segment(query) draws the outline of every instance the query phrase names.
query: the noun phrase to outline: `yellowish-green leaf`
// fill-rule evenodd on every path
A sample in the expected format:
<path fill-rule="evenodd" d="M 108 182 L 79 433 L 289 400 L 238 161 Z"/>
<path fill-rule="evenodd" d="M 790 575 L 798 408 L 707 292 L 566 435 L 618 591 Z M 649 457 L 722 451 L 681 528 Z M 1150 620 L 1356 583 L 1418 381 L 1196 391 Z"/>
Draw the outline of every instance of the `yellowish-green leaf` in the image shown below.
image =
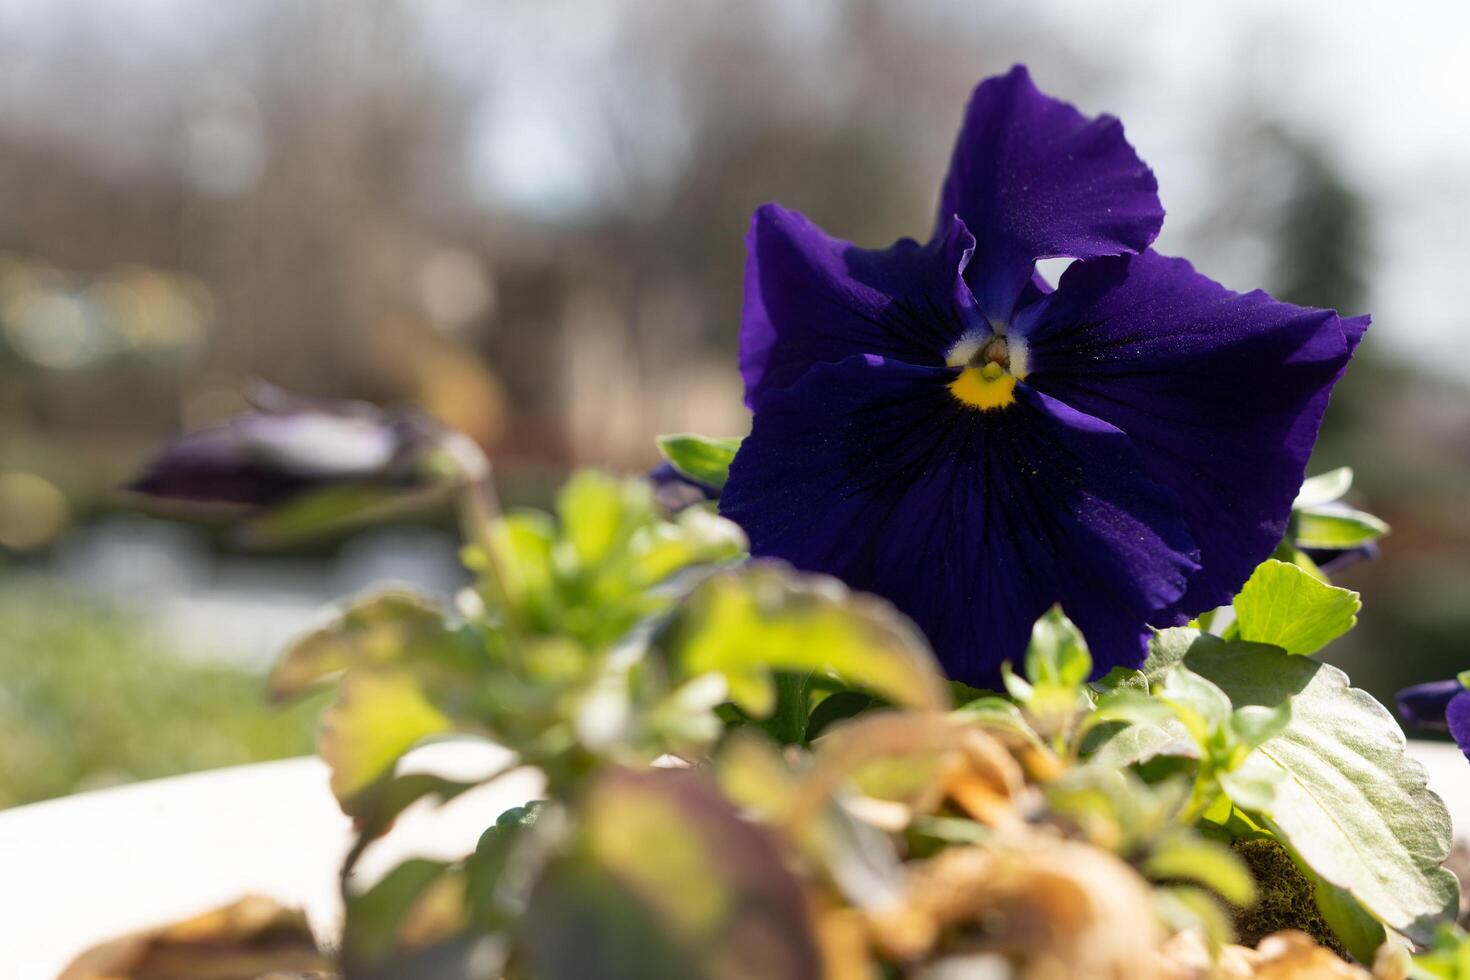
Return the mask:
<path fill-rule="evenodd" d="M 772 672 L 830 671 L 849 686 L 864 688 L 900 706 L 935 709 L 949 707 L 948 691 L 932 654 L 915 627 L 881 599 L 852 591 L 828 576 L 800 574 L 779 563 L 758 562 L 712 575 L 691 594 L 667 643 L 683 673 L 692 676 L 714 671 L 726 676 L 732 701 L 754 716 L 766 717 L 775 706 Z"/>
<path fill-rule="evenodd" d="M 331 769 L 331 788 L 347 814 L 357 816 L 357 798 L 381 779 L 391 774 L 400 757 L 423 739 L 450 731 L 452 722 L 429 701 L 415 676 L 404 670 L 387 668 L 353 670 L 343 677 L 338 702 L 325 712 L 318 752 Z"/>
<path fill-rule="evenodd" d="M 1323 505 L 1338 500 L 1351 488 L 1353 480 L 1353 470 L 1349 467 L 1341 467 L 1309 478 L 1304 481 L 1293 504 L 1293 509 L 1299 509 Z"/>
<path fill-rule="evenodd" d="M 717 490 L 722 489 L 728 478 L 729 468 L 741 443 L 740 438 L 713 438 L 690 434 L 671 434 L 658 437 L 657 444 L 661 453 L 678 472 L 687 478 Z"/>
<path fill-rule="evenodd" d="M 1325 584 L 1295 565 L 1272 559 L 1259 566 L 1234 600 L 1239 639 L 1275 645 L 1292 654 L 1311 654 L 1354 627 L 1360 604 L 1358 593 Z"/>
<path fill-rule="evenodd" d="M 1371 514 L 1347 508 L 1312 508 L 1296 512 L 1293 516 L 1293 532 L 1291 537 L 1296 546 L 1304 548 L 1345 549 L 1357 547 L 1388 534 L 1389 528 L 1386 523 Z"/>
<path fill-rule="evenodd" d="M 583 470 L 574 475 L 557 495 L 556 506 L 563 534 L 569 543 L 578 564 L 585 569 L 598 566 L 623 545 L 635 530 L 648 522 L 654 509 L 652 490 L 645 481 L 625 481 L 595 470 Z"/>
<path fill-rule="evenodd" d="M 312 689 L 323 680 L 352 666 L 387 664 L 402 660 L 427 645 L 445 641 L 446 629 L 442 612 L 433 600 L 405 590 L 392 589 L 357 600 L 325 626 L 298 639 L 278 661 L 269 682 L 270 697 L 277 701 L 289 700 Z"/>
<path fill-rule="evenodd" d="M 1254 902 L 1256 894 L 1255 883 L 1243 861 L 1229 848 L 1213 841 L 1190 835 L 1175 835 L 1163 841 L 1153 849 L 1144 864 L 1144 871 L 1155 880 L 1188 880 L 1209 888 L 1236 906 L 1249 906 Z"/>
<path fill-rule="evenodd" d="M 693 771 L 633 771 L 613 769 L 602 774 L 587 793 L 574 849 L 548 867 L 534 891 L 521 928 L 530 974 L 547 980 L 760 977 L 772 980 L 804 980 L 821 974 L 821 961 L 803 891 L 765 830 L 743 819 L 703 772 Z"/>

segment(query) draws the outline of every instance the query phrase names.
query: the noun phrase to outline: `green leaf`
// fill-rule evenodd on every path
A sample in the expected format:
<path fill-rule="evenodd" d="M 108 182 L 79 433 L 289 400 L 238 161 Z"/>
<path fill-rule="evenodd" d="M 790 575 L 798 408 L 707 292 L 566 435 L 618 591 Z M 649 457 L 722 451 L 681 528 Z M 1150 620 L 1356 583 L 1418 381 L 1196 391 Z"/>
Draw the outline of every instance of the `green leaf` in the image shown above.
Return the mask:
<path fill-rule="evenodd" d="M 761 726 L 779 744 L 798 745 L 806 742 L 809 713 L 810 674 L 781 671 L 775 674 L 773 679 L 776 693 L 776 705 L 770 716 Z"/>
<path fill-rule="evenodd" d="M 446 626 L 442 611 L 433 600 L 402 589 L 391 589 L 356 600 L 329 623 L 296 641 L 278 661 L 269 681 L 270 698 L 280 703 L 311 691 L 324 680 L 352 666 L 384 665 L 430 654 L 446 653 L 458 643 Z"/>
<path fill-rule="evenodd" d="M 1019 735 L 1032 744 L 1039 746 L 1042 742 L 1039 736 L 1028 722 L 1019 707 L 1005 698 L 995 695 L 991 695 L 976 699 L 957 708 L 953 714 L 966 720 L 972 720 L 986 727 L 1013 732 Z"/>
<path fill-rule="evenodd" d="M 1059 606 L 1054 606 L 1035 622 L 1025 658 L 1026 675 L 1034 686 L 1074 687 L 1083 683 L 1091 674 L 1092 660 L 1082 634 L 1064 614 Z"/>
<path fill-rule="evenodd" d="M 661 435 L 656 440 L 659 451 L 677 471 L 687 478 L 718 490 L 723 488 L 728 478 L 729 468 L 742 441 L 738 438 L 713 438 L 690 434 Z"/>
<path fill-rule="evenodd" d="M 1150 684 L 1159 680 L 1174 665 L 1180 663 L 1201 634 L 1200 630 L 1183 627 L 1175 627 L 1155 631 L 1148 644 L 1148 654 L 1141 669 Z"/>
<path fill-rule="evenodd" d="M 1235 710 L 1230 719 L 1230 726 L 1237 743 L 1246 748 L 1253 749 L 1282 732 L 1290 722 L 1292 703 L 1288 700 L 1273 708 L 1257 705 L 1247 705 Z"/>
<path fill-rule="evenodd" d="M 1254 902 L 1256 894 L 1255 883 L 1243 861 L 1227 846 L 1191 835 L 1177 834 L 1166 839 L 1155 846 L 1143 864 L 1144 873 L 1157 880 L 1187 880 L 1205 886 L 1236 906 L 1249 906 Z"/>
<path fill-rule="evenodd" d="M 403 775 L 380 781 L 359 797 L 355 818 L 362 846 L 389 830 L 394 822 L 411 806 L 419 801 L 436 796 L 442 804 L 482 784 L 478 782 L 456 781 L 428 773 L 408 773 Z"/>
<path fill-rule="evenodd" d="M 1217 898 L 1205 889 L 1182 886 L 1155 888 L 1156 909 L 1160 917 L 1176 931 L 1197 930 L 1204 938 L 1210 950 L 1216 952 L 1234 939 L 1233 925 L 1229 916 Z"/>
<path fill-rule="evenodd" d="M 1440 866 L 1450 849 L 1451 825 L 1444 803 L 1427 788 L 1424 768 L 1406 755 L 1404 734 L 1390 713 L 1365 692 L 1350 688 L 1345 674 L 1337 668 L 1267 647 L 1197 635 L 1184 661 L 1189 668 L 1218 685 L 1236 705 L 1274 707 L 1291 698 L 1292 718 L 1281 732 L 1262 743 L 1235 772 L 1221 775 L 1221 784 L 1242 809 L 1258 811 L 1260 819 L 1315 874 L 1348 892 L 1382 922 L 1419 942 L 1428 942 L 1436 922 L 1453 916 L 1459 893 L 1454 875 Z"/>
<path fill-rule="evenodd" d="M 1162 724 L 1130 724 L 1108 737 L 1089 756 L 1089 762 L 1110 769 L 1119 769 L 1161 757 L 1196 759 L 1200 757 L 1200 749 L 1183 724 L 1175 718 Z"/>
<path fill-rule="evenodd" d="M 449 871 L 449 865 L 442 862 L 417 858 L 408 860 L 394 868 L 367 890 L 348 899 L 341 954 L 346 962 L 360 968 L 387 957 L 396 945 L 398 934 L 410 912 L 428 890 Z"/>
<path fill-rule="evenodd" d="M 1305 479 L 1293 504 L 1293 510 L 1318 506 L 1336 501 L 1348 492 L 1353 482 L 1353 470 L 1348 467 L 1342 467 Z"/>
<path fill-rule="evenodd" d="M 1293 564 L 1269 559 L 1257 568 L 1234 601 L 1239 638 L 1248 641 L 1273 644 L 1292 654 L 1311 654 L 1354 627 L 1360 604 L 1358 593 L 1326 585 Z"/>
<path fill-rule="evenodd" d="M 742 819 L 704 773 L 693 771 L 634 771 L 612 769 L 598 778 L 587 794 L 573 851 L 549 867 L 533 895 L 522 926 L 530 975 L 547 980 L 634 980 L 757 975 L 772 980 L 804 980 L 821 974 L 821 960 L 801 887 L 786 866 L 777 847 L 762 828 Z"/>
<path fill-rule="evenodd" d="M 834 578 L 797 573 L 776 562 L 758 562 L 712 574 L 691 593 L 660 642 L 686 677 L 715 672 L 725 676 L 732 701 L 753 716 L 768 717 L 776 703 L 773 675 L 778 672 L 806 673 L 832 671 L 846 686 L 865 689 L 899 706 L 943 710 L 949 706 L 948 691 L 935 661 L 918 630 L 884 601 L 849 590 Z"/>
<path fill-rule="evenodd" d="M 545 622 L 553 612 L 555 601 L 553 593 L 555 575 L 553 552 L 556 536 L 555 525 L 548 515 L 538 511 L 515 511 L 492 523 L 489 542 L 497 558 L 496 570 L 507 601 L 518 607 L 524 607 L 536 622 Z"/>
<path fill-rule="evenodd" d="M 811 712 L 806 729 L 806 738 L 810 740 L 819 737 L 827 728 L 836 723 L 854 717 L 863 712 L 881 705 L 882 701 L 867 693 L 856 691 L 839 691 L 823 699 Z"/>
<path fill-rule="evenodd" d="M 381 522 L 408 512 L 426 509 L 443 500 L 448 484 L 410 489 L 368 484 L 350 484 L 323 488 L 292 499 L 250 520 L 240 528 L 244 542 L 257 549 L 299 543 L 352 528 Z"/>
<path fill-rule="evenodd" d="M 1156 696 L 1173 708 L 1177 717 L 1201 748 L 1209 747 L 1212 734 L 1229 723 L 1232 713 L 1231 700 L 1218 686 L 1181 665 L 1176 665 L 1165 674 L 1156 691 Z"/>
<path fill-rule="evenodd" d="M 1413 958 L 1413 971 L 1410 975 L 1417 980 L 1430 977 L 1439 980 L 1470 980 L 1470 935 L 1456 925 L 1444 925 L 1436 935 L 1432 948 Z"/>
<path fill-rule="evenodd" d="M 1381 519 L 1365 512 L 1349 509 L 1321 509 L 1313 508 L 1295 512 L 1292 519 L 1292 532 L 1290 536 L 1295 546 L 1303 548 L 1350 549 L 1384 536 L 1390 529 Z"/>
<path fill-rule="evenodd" d="M 1364 963 L 1372 963 L 1376 954 L 1387 938 L 1385 927 L 1357 902 L 1350 893 L 1327 882 L 1308 870 L 1307 875 L 1313 881 L 1315 903 L 1333 933 L 1353 957 Z"/>
<path fill-rule="evenodd" d="M 395 669 L 362 669 L 349 672 L 342 680 L 339 699 L 324 715 L 318 752 L 331 769 L 331 788 L 346 813 L 357 817 L 372 794 L 365 793 L 379 780 L 390 775 L 400 757 L 425 738 L 452 731 L 452 722 L 428 699 L 418 679 L 408 671 Z"/>
<path fill-rule="evenodd" d="M 557 495 L 556 508 L 564 535 L 570 545 L 577 564 L 584 568 L 597 567 L 625 545 L 634 532 L 651 521 L 654 510 L 652 491 L 645 481 L 622 480 L 596 470 L 584 470 L 574 474 Z"/>

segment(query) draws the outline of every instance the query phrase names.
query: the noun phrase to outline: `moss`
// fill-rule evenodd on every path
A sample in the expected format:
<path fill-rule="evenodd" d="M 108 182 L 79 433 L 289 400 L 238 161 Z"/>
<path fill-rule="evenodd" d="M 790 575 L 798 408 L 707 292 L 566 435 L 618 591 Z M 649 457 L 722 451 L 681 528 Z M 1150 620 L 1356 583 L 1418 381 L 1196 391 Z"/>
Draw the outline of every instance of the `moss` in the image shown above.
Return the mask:
<path fill-rule="evenodd" d="M 1274 839 L 1238 840 L 1231 846 L 1247 865 L 1258 886 L 1258 901 L 1249 908 L 1231 907 L 1239 942 L 1253 948 L 1264 937 L 1282 929 L 1295 929 L 1304 932 L 1342 957 L 1348 957 L 1347 951 L 1333 933 L 1316 905 L 1313 882 L 1305 876 L 1283 846 Z"/>

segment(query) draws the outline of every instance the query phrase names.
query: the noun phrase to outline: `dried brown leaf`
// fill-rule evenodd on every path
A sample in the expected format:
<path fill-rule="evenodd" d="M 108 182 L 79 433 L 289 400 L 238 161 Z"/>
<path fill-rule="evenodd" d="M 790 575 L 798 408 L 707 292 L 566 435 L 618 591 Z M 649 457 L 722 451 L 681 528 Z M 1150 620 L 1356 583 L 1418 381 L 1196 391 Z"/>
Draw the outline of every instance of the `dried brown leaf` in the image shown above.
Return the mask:
<path fill-rule="evenodd" d="M 268 974 L 320 974 L 333 968 L 318 949 L 304 914 L 260 896 L 247 896 L 232 904 L 170 925 L 109 941 L 82 953 L 61 975 L 59 980 L 253 980 Z"/>
<path fill-rule="evenodd" d="M 991 848 L 954 847 L 914 866 L 904 899 L 898 906 L 869 916 L 871 935 L 886 956 L 912 964 L 936 955 L 957 952 L 1000 953 L 1018 964 L 1019 976 L 1031 980 L 1078 977 L 1143 980 L 1164 975 L 1154 953 L 1162 937 L 1150 910 L 1148 886 L 1130 867 L 1108 853 L 1081 843 L 1034 835 Z"/>

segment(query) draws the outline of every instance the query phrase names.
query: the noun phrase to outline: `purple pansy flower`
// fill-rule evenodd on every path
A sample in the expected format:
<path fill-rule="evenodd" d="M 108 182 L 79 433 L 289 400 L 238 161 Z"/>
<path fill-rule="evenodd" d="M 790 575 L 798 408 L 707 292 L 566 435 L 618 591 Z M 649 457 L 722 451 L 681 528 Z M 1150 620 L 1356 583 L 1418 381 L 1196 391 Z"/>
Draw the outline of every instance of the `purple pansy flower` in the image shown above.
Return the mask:
<path fill-rule="evenodd" d="M 1460 678 L 1419 684 L 1400 691 L 1397 696 L 1400 717 L 1407 723 L 1420 727 L 1448 730 L 1463 753 L 1470 759 L 1470 692 Z"/>
<path fill-rule="evenodd" d="M 754 425 L 732 465 L 720 508 L 749 532 L 754 554 L 777 556 L 887 597 L 922 626 L 953 677 L 992 684 L 1001 662 L 1023 653 L 1035 619 L 1057 601 L 1088 637 L 1097 671 L 1141 661 L 1147 624 L 1168 625 L 1225 602 L 1280 541 L 1330 394 L 1368 322 L 1277 302 L 1264 293 L 1236 294 L 1149 247 L 1163 223 L 1156 182 L 1111 116 L 1092 119 L 1036 90 L 1024 67 L 975 89 L 944 185 L 935 232 L 925 246 L 907 239 L 879 252 L 831 238 L 798 213 L 768 204 L 755 214 L 749 236 L 740 362 Z M 1075 257 L 1054 291 L 1034 271 L 1038 258 Z"/>

